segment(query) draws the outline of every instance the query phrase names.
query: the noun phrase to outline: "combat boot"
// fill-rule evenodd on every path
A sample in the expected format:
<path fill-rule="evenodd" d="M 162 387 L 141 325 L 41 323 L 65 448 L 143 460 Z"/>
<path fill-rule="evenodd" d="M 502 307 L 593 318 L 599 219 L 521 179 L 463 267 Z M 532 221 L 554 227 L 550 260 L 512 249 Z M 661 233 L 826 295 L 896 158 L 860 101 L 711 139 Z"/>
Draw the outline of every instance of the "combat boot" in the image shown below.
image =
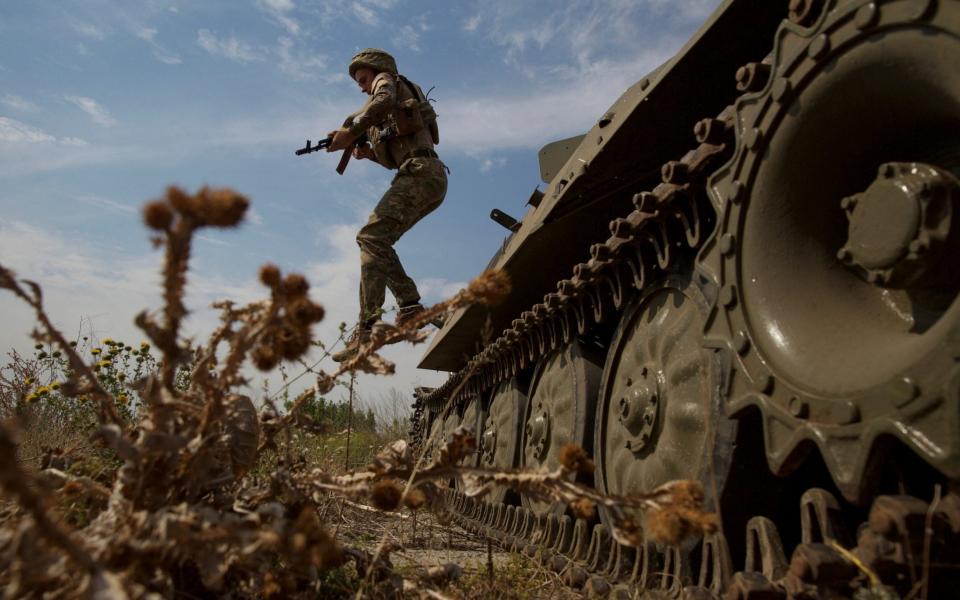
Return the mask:
<path fill-rule="evenodd" d="M 360 346 L 369 343 L 371 336 L 371 329 L 364 327 L 358 325 L 348 339 L 343 349 L 330 355 L 335 362 L 343 362 L 352 358 L 357 354 Z"/>
<path fill-rule="evenodd" d="M 401 327 L 408 323 L 422 313 L 425 309 L 422 304 L 418 303 L 405 306 L 399 308 L 395 321 L 396 327 Z M 428 322 L 439 328 L 443 328 L 444 320 L 439 316 Z"/>

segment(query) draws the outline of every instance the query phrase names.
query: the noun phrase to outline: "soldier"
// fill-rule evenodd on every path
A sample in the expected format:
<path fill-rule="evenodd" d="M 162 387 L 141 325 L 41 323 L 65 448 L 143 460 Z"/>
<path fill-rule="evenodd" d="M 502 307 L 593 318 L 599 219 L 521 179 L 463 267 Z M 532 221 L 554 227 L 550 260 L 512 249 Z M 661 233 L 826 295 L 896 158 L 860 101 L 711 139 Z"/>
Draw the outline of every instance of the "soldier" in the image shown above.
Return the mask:
<path fill-rule="evenodd" d="M 358 145 L 353 149 L 353 156 L 359 159 L 369 159 L 398 172 L 356 238 L 361 251 L 360 314 L 358 324 L 343 350 L 333 355 L 334 361 L 341 362 L 355 355 L 359 346 L 369 340 L 372 328 L 380 316 L 387 286 L 398 300 L 399 310 L 395 322 L 400 326 L 423 310 L 415 283 L 405 272 L 393 247 L 402 235 L 442 203 L 447 189 L 447 169 L 433 149 L 439 139 L 435 113 L 420 88 L 398 73 L 394 58 L 382 49 L 364 49 L 354 56 L 349 66 L 349 74 L 369 97 L 361 109 L 347 118 L 342 128 L 328 134 L 333 137 L 327 152 L 347 149 L 365 132 L 372 146 Z"/>

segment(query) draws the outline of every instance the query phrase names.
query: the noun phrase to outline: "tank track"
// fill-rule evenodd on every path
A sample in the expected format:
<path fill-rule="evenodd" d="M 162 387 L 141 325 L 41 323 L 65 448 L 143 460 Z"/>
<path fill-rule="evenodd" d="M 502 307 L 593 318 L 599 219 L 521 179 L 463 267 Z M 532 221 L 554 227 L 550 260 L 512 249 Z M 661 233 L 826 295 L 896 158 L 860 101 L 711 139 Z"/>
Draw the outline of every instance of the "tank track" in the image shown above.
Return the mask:
<path fill-rule="evenodd" d="M 936 574 L 953 570 L 960 561 L 960 496 L 951 491 L 929 503 L 914 496 L 877 496 L 855 534 L 840 513 L 840 502 L 827 490 L 811 487 L 802 494 L 799 509 L 800 539 L 788 560 L 776 523 L 761 515 L 747 521 L 744 569 L 735 573 L 728 545 L 722 531 L 705 538 L 697 555 L 649 543 L 637 549 L 616 543 L 604 525 L 557 515 L 538 514 L 524 507 L 490 503 L 451 489 L 445 493 L 455 522 L 469 532 L 493 540 L 506 550 L 520 552 L 560 575 L 565 584 L 592 597 L 660 597 L 754 599 L 850 597 L 861 588 L 880 590 L 886 583 L 917 596 Z M 533 365 L 547 353 L 588 332 L 625 306 L 633 288 L 640 289 L 701 249 L 711 234 L 715 210 L 707 194 L 708 179 L 737 152 L 737 111 L 732 104 L 715 117 L 695 123 L 696 148 L 662 166 L 662 182 L 653 189 L 633 195 L 634 211 L 609 223 L 611 237 L 590 247 L 590 259 L 575 266 L 571 277 L 558 283 L 557 290 L 520 315 L 505 331 L 437 389 L 417 395 L 410 440 L 419 449 L 429 437 L 428 413 L 444 414 Z M 736 74 L 738 91 L 747 96 L 765 89 L 773 69 L 772 56 L 743 66 Z M 790 28 L 812 26 L 819 13 L 837 5 L 835 0 L 796 0 L 790 2 Z M 696 275 L 713 305 L 723 293 L 711 281 Z M 881 591 L 861 598 L 896 598 Z"/>
<path fill-rule="evenodd" d="M 523 507 L 488 503 L 449 489 L 447 499 L 456 523 L 472 534 L 493 540 L 507 551 L 520 552 L 560 575 L 564 584 L 591 597 L 635 598 L 642 589 L 644 598 L 726 599 L 737 600 L 852 597 L 858 589 L 870 589 L 875 595 L 853 596 L 864 598 L 899 598 L 891 588 L 884 588 L 880 582 L 893 582 L 900 588 L 920 593 L 925 584 L 957 563 L 960 537 L 960 496 L 952 493 L 930 504 L 913 496 L 880 496 L 875 499 L 866 522 L 858 529 L 855 547 L 842 519 L 837 516 L 838 500 L 824 489 L 810 488 L 803 494 L 799 508 L 802 540 L 787 561 L 778 527 L 767 517 L 755 516 L 746 524 L 747 544 L 744 570 L 733 573 L 731 557 L 723 534 L 718 532 L 704 539 L 698 564 L 691 564 L 688 556 L 675 547 L 661 547 L 650 544 L 637 548 L 617 544 L 605 526 L 566 516 L 538 515 Z"/>
<path fill-rule="evenodd" d="M 556 292 L 548 293 L 542 301 L 512 321 L 512 325 L 445 382 L 421 400 L 428 406 L 444 406 L 455 389 L 460 388 L 454 402 L 481 393 L 532 365 L 550 351 L 569 343 L 575 334 L 584 335 L 596 324 L 604 322 L 608 314 L 622 309 L 629 297 L 630 285 L 640 290 L 655 276 L 670 269 L 680 255 L 679 246 L 695 250 L 703 243 L 706 231 L 702 218 L 711 210 L 703 190 L 707 176 L 732 152 L 734 111 L 731 105 L 717 118 L 700 121 L 693 130 L 700 144 L 679 160 L 664 164 L 662 170 L 663 182 L 651 191 L 638 192 L 633 198 L 635 210 L 625 217 L 612 220 L 609 225 L 611 236 L 604 242 L 591 245 L 589 260 L 574 266 L 572 277 L 558 282 Z"/>

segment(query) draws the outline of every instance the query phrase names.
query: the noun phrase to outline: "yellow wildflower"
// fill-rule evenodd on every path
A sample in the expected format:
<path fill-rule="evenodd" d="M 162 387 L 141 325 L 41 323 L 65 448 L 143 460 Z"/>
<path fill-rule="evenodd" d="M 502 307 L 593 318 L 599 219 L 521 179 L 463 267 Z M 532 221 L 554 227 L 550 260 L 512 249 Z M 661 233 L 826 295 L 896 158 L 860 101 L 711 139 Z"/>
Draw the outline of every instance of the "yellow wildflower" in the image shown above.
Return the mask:
<path fill-rule="evenodd" d="M 122 393 L 118 394 L 117 399 L 120 403 L 125 404 L 128 402 L 128 397 L 126 393 Z"/>
<path fill-rule="evenodd" d="M 61 386 L 60 382 L 56 381 L 55 381 L 51 383 L 49 387 L 53 390 L 59 390 Z"/>
<path fill-rule="evenodd" d="M 34 383 L 34 379 L 31 377 L 27 377 L 26 379 L 25 377 L 24 384 L 27 385 L 32 385 Z"/>
<path fill-rule="evenodd" d="M 91 354 L 95 356 L 101 354 L 102 350 L 99 348 L 94 348 L 91 350 Z"/>
<path fill-rule="evenodd" d="M 97 363 L 97 364 L 102 367 L 107 367 L 111 365 L 111 361 L 107 360 L 102 360 Z"/>

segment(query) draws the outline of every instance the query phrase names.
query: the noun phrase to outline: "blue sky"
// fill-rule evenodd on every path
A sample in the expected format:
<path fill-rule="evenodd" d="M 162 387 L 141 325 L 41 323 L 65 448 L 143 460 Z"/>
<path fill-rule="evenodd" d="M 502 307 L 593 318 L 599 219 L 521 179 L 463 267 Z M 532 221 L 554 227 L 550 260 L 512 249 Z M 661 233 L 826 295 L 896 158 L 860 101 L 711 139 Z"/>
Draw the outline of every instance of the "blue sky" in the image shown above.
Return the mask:
<path fill-rule="evenodd" d="M 140 309 L 158 307 L 159 258 L 139 220 L 139 206 L 174 183 L 192 191 L 203 184 L 232 187 L 253 199 L 252 217 L 237 231 L 205 233 L 196 243 L 187 304 L 192 311 L 185 334 L 204 338 L 217 318 L 207 307 L 215 299 L 253 300 L 262 296 L 255 271 L 266 260 L 307 275 L 329 315 L 317 330 L 319 339 L 332 340 L 339 321 L 353 321 L 357 311 L 358 252 L 353 236 L 390 182 L 391 172 L 365 161 L 353 161 L 344 177 L 335 174 L 336 157 L 324 154 L 296 157 L 292 150 L 334 128 L 364 100 L 346 73 L 346 63 L 361 47 L 383 47 L 395 55 L 401 72 L 434 93 L 441 131 L 440 155 L 452 171 L 446 202 L 398 242 L 397 251 L 428 303 L 449 295 L 481 270 L 503 239 L 504 230 L 487 218 L 492 207 L 517 216 L 539 180 L 536 152 L 544 143 L 586 131 L 624 89 L 675 53 L 720 0 L 482 1 L 478 2 L 281 0 L 7 1 L 0 4 L 0 262 L 43 285 L 50 310 L 65 331 L 92 331 L 95 336 L 140 340 L 131 319 Z M 399 364 L 396 377 L 362 379 L 361 388 L 369 395 L 443 381 L 445 375 L 414 369 L 423 349 L 400 345 L 385 353 Z M 29 349 L 30 314 L 8 294 L 0 297 L 0 348 Z"/>

